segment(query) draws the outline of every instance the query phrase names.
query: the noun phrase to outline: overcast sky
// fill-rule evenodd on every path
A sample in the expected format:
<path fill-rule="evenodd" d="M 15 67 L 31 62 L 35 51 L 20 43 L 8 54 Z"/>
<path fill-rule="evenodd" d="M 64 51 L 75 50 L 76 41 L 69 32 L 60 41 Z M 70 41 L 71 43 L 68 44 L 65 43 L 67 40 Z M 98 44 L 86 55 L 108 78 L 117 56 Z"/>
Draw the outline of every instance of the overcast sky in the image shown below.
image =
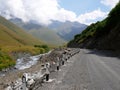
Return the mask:
<path fill-rule="evenodd" d="M 105 18 L 110 10 L 114 7 L 119 0 L 0 0 L 0 14 L 8 19 L 9 19 L 13 17 L 21 18 L 24 22 L 29 22 L 27 21 L 33 20 L 46 25 L 50 24 L 52 20 L 57 20 L 63 22 L 68 20 L 69 21 L 77 21 L 81 23 L 88 24 L 90 24 L 99 20 L 101 20 Z"/>

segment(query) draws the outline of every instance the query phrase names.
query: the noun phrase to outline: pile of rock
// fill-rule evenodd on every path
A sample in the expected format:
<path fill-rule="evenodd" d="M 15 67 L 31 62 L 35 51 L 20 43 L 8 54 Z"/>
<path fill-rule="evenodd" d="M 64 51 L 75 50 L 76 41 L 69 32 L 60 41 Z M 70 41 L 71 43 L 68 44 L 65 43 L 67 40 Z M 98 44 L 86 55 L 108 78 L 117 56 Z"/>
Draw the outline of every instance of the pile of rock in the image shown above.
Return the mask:
<path fill-rule="evenodd" d="M 67 62 L 71 57 L 80 52 L 80 49 L 64 49 L 66 50 L 58 51 L 56 50 L 47 55 L 44 56 L 41 60 L 41 61 L 43 64 L 41 65 L 41 69 L 38 71 L 34 73 L 24 73 L 22 77 L 22 78 L 19 79 L 14 82 L 12 82 L 7 86 L 6 90 L 25 90 L 29 89 L 30 90 L 34 90 L 35 87 L 41 85 L 43 85 L 41 84 L 45 81 L 49 81 L 49 76 L 52 72 L 57 71 L 59 71 L 59 68 L 63 65 L 65 64 L 63 63 L 67 63 Z"/>

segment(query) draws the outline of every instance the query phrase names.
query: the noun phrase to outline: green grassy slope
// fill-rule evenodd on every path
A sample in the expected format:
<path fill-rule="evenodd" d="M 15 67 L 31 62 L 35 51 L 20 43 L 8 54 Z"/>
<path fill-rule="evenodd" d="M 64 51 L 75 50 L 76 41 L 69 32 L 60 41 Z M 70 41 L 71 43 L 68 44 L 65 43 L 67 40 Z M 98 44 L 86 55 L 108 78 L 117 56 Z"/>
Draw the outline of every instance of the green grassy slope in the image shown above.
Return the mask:
<path fill-rule="evenodd" d="M 34 47 L 34 45 L 43 45 L 44 43 L 39 40 L 35 38 L 31 35 L 26 32 L 14 24 L 4 18 L 0 16 L 0 70 L 5 69 L 3 68 L 7 68 L 11 66 L 14 66 L 16 62 L 16 60 L 14 60 L 14 55 L 12 54 L 16 54 L 20 52 L 25 52 L 29 53 L 28 52 L 32 54 L 36 54 L 43 53 L 47 51 L 48 51 L 48 47 L 47 49 L 43 47 Z"/>
<path fill-rule="evenodd" d="M 25 32 L 25 31 L 18 27 L 14 24 L 4 18 L 0 16 L 0 43 L 1 41 L 0 45 L 11 45 L 15 44 L 16 45 L 17 44 L 28 45 L 41 44 L 42 42 L 38 40 L 31 35 Z"/>
<path fill-rule="evenodd" d="M 110 13 L 109 13 L 107 18 L 100 22 L 94 23 L 96 24 L 91 24 L 91 25 L 87 27 L 87 29 L 82 32 L 82 33 L 75 36 L 73 41 L 72 39 L 68 44 L 68 47 L 80 47 L 89 48 L 104 49 L 111 50 L 120 51 L 120 46 L 119 48 L 120 44 L 120 1 L 116 6 L 116 7 L 112 9 Z"/>
<path fill-rule="evenodd" d="M 66 43 L 66 41 L 62 39 L 61 38 L 58 34 L 57 36 L 57 33 L 53 31 L 48 29 L 49 28 L 43 27 L 41 28 L 38 30 L 39 29 L 35 30 L 29 30 L 30 33 L 37 38 L 38 38 L 44 41 L 48 44 L 58 46 L 62 45 Z"/>

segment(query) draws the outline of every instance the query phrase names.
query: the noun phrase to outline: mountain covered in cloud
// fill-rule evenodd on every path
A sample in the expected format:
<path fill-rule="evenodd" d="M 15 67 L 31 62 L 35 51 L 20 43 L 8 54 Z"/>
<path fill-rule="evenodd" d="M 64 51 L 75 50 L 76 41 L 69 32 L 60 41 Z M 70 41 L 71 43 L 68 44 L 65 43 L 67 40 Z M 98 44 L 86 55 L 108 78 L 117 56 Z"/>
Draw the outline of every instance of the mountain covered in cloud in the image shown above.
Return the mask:
<path fill-rule="evenodd" d="M 34 21 L 31 21 L 26 23 L 22 21 L 22 20 L 18 18 L 13 18 L 15 19 L 10 19 L 10 21 L 16 24 L 31 34 L 37 38 L 42 40 L 48 44 L 57 46 L 62 45 L 66 43 L 66 41 L 59 36 L 54 30 L 52 30 L 49 28 L 45 26 L 41 25 Z"/>
<path fill-rule="evenodd" d="M 34 29 L 38 29 L 42 28 L 42 25 L 39 24 L 35 21 L 24 22 L 22 19 L 18 18 L 13 18 L 9 20 L 14 23 L 28 31 L 29 30 Z"/>
<path fill-rule="evenodd" d="M 0 15 L 1 15 L 7 18 L 7 19 L 11 19 L 13 17 L 19 18 L 23 20 L 24 22 L 28 22 L 32 20 L 34 20 L 41 24 L 47 25 L 51 23 L 51 20 L 65 21 L 67 20 L 71 21 L 75 21 L 76 19 L 76 14 L 73 12 L 65 9 L 61 7 L 60 8 L 59 1 L 57 0 L 36 0 L 38 1 L 32 0 L 0 0 Z"/>
<path fill-rule="evenodd" d="M 75 35 L 83 31 L 87 26 L 87 25 L 76 22 L 72 22 L 68 21 L 64 22 L 56 21 L 52 21 L 52 23 L 50 25 L 46 26 L 40 24 L 35 21 L 31 21 L 26 23 L 21 20 L 22 19 L 16 18 L 12 18 L 14 19 L 10 19 L 10 21 L 16 24 L 24 29 L 30 33 L 34 36 L 50 44 L 58 45 L 62 45 L 62 44 L 67 42 L 65 41 L 68 41 L 72 39 L 73 39 L 74 35 Z"/>
<path fill-rule="evenodd" d="M 101 20 L 105 18 L 107 16 L 109 8 L 107 11 L 103 9 L 106 8 L 105 6 L 113 6 L 120 0 L 98 0 L 93 3 L 100 3 L 96 5 L 95 4 L 94 9 L 91 9 L 93 2 L 88 2 L 88 5 L 82 6 L 82 3 L 86 3 L 86 1 L 80 1 L 76 2 L 72 1 L 68 2 L 71 3 L 68 5 L 66 0 L 36 0 L 38 1 L 32 0 L 0 0 L 0 15 L 6 17 L 4 18 L 11 19 L 13 17 L 19 18 L 23 20 L 24 22 L 28 22 L 32 20 L 34 20 L 41 24 L 48 25 L 52 23 L 52 21 L 58 21 L 62 22 L 69 21 L 74 22 L 76 21 L 81 23 L 90 24 L 99 20 Z M 70 9 L 66 8 L 66 6 L 62 5 L 62 1 L 63 3 L 67 3 L 65 4 L 70 7 Z M 73 10 L 73 8 L 76 8 L 76 10 Z M 100 6 L 100 7 L 98 6 L 99 4 Z M 101 5 L 102 4 L 103 4 L 102 6 Z M 104 5 L 105 5 L 104 7 L 103 6 Z"/>

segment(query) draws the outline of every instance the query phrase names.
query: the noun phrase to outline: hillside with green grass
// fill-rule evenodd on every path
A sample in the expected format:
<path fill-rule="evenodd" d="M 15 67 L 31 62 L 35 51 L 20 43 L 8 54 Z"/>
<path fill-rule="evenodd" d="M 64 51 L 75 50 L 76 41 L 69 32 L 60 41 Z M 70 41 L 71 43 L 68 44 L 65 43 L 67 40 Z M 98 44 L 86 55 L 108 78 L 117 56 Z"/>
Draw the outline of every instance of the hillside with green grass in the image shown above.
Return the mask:
<path fill-rule="evenodd" d="M 0 46 L 3 45 L 30 45 L 39 44 L 43 43 L 39 40 L 38 40 L 31 35 L 26 32 L 14 24 L 4 18 L 0 16 Z"/>
<path fill-rule="evenodd" d="M 37 38 L 42 39 L 40 40 L 46 41 L 44 42 L 50 45 L 58 46 L 63 45 L 67 42 L 66 41 L 62 39 L 59 35 L 57 35 L 55 31 L 51 30 L 46 27 L 43 27 L 39 29 L 29 30 L 29 34 L 30 33 Z"/>
<path fill-rule="evenodd" d="M 31 35 L 26 32 L 19 27 L 9 21 L 4 18 L 0 16 L 0 70 L 4 68 L 5 68 L 15 65 L 16 60 L 14 60 L 14 58 L 13 54 L 16 53 L 22 52 L 31 53 L 32 55 L 36 54 L 43 53 L 47 52 L 49 49 L 48 47 L 33 47 L 36 45 L 41 45 L 46 46 L 43 42 L 35 38 Z"/>
<path fill-rule="evenodd" d="M 120 2 L 115 6 L 116 7 L 112 9 L 108 15 L 109 16 L 105 19 L 103 21 L 92 24 L 85 29 L 82 33 L 75 36 L 73 41 L 72 39 L 68 44 L 68 47 L 80 47 L 85 48 L 96 49 L 111 50 L 116 51 L 120 51 Z"/>

